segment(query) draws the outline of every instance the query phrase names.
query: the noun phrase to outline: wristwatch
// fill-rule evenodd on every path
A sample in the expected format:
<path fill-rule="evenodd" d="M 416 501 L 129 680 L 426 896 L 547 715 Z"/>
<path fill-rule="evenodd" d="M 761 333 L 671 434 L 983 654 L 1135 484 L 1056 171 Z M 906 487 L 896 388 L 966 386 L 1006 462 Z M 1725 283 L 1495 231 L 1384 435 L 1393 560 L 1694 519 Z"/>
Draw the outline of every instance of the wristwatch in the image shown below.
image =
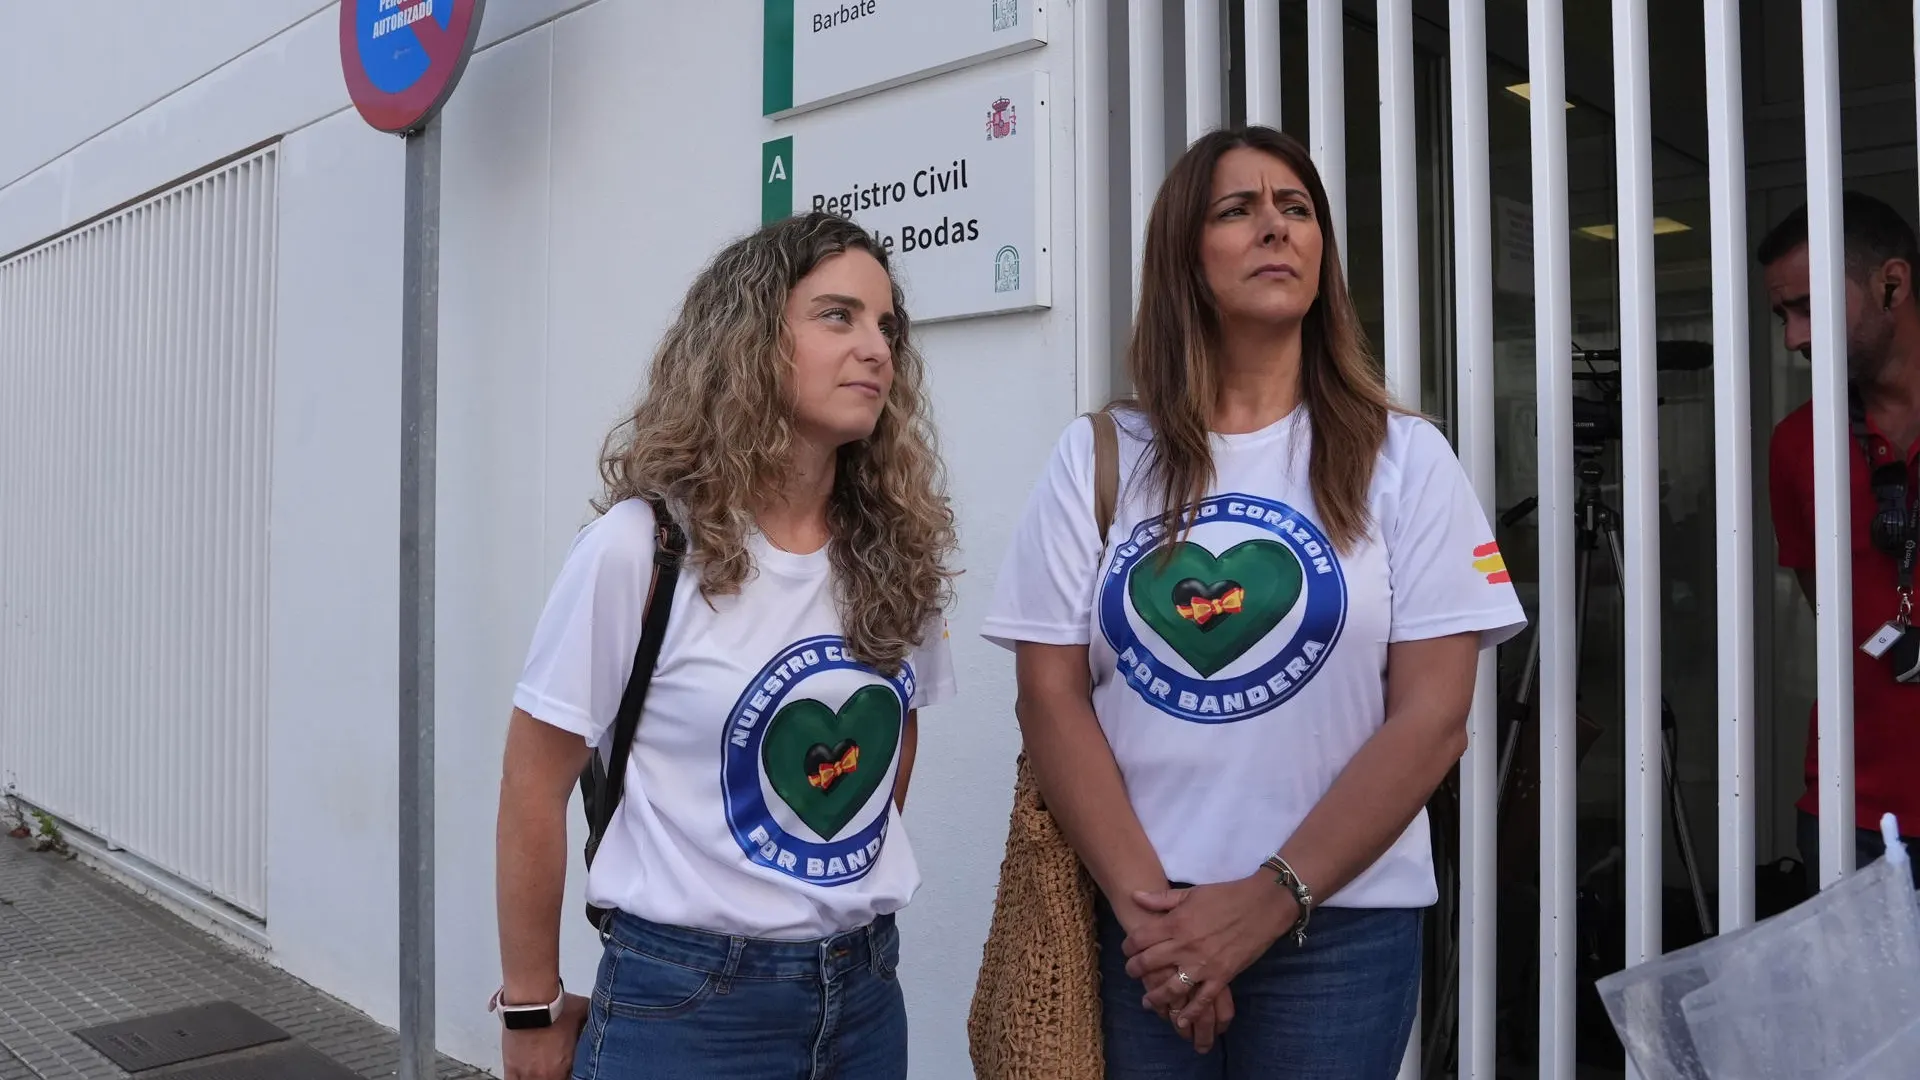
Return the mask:
<path fill-rule="evenodd" d="M 503 1001 L 504 986 L 495 992 L 488 1004 L 488 1011 L 498 1013 L 505 1029 L 516 1030 L 544 1028 L 556 1022 L 561 1012 L 565 995 L 563 982 L 555 998 L 551 1004 L 508 1004 Z"/>

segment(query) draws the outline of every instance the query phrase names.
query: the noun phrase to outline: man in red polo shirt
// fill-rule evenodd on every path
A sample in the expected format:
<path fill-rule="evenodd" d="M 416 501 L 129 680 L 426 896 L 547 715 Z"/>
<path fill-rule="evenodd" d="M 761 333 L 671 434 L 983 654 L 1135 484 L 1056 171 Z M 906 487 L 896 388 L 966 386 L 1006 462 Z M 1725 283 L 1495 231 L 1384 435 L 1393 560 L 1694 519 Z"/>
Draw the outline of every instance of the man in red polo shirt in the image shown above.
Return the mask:
<path fill-rule="evenodd" d="M 1850 429 L 1853 641 L 1866 644 L 1900 612 L 1900 552 L 1920 479 L 1920 308 L 1914 292 L 1920 247 L 1910 226 L 1886 203 L 1850 192 L 1843 199 L 1847 363 L 1855 424 Z M 1854 650 L 1856 866 L 1862 866 L 1884 854 L 1878 823 L 1884 813 L 1894 812 L 1905 837 L 1920 835 L 1920 684 L 1896 679 L 1896 648 L 1878 657 Z M 1810 401 L 1779 421 L 1772 438 L 1770 476 L 1772 515 L 1781 566 L 1793 569 L 1810 604 L 1815 596 L 1814 487 Z M 1779 224 L 1757 249 L 1770 305 L 1782 321 L 1785 347 L 1812 356 L 1807 213 L 1804 207 Z M 1805 762 L 1806 791 L 1797 804 L 1802 858 L 1818 874 L 1818 719 L 1810 731 Z M 1876 544 L 1875 516 L 1884 519 Z M 1920 840 L 1906 840 L 1920 855 Z"/>

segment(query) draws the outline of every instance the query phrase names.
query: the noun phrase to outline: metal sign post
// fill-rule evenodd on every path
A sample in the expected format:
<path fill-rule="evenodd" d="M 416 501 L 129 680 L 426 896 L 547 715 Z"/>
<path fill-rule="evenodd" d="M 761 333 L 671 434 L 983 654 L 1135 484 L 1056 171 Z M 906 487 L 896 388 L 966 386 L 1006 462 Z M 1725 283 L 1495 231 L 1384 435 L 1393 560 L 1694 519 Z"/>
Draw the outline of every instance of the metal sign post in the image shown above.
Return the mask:
<path fill-rule="evenodd" d="M 402 338 L 399 621 L 399 1000 L 402 1049 L 400 1080 L 428 1080 L 435 1076 L 434 829 L 434 683 L 435 519 L 440 127 L 432 124 L 406 138 Z"/>
<path fill-rule="evenodd" d="M 371 127 L 405 137 L 402 347 L 398 684 L 399 844 L 398 977 L 401 1044 L 400 1080 L 431 1080 L 436 1074 L 434 908 L 434 647 L 438 280 L 441 132 L 432 121 L 451 94 L 474 48 L 485 0 L 341 0 L 340 41 L 343 71 L 353 104 Z"/>

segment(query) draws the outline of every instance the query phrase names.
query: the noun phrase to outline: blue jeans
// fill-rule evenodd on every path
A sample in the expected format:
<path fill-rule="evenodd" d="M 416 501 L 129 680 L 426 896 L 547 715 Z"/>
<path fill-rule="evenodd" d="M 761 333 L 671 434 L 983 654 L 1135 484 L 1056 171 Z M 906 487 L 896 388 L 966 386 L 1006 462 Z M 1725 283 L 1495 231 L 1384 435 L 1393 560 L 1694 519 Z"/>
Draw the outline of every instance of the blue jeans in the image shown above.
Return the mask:
<path fill-rule="evenodd" d="M 892 916 L 883 916 L 869 926 L 814 941 L 783 942 L 724 935 L 651 923 L 621 912 L 612 918 L 586 1024 L 575 1053 L 573 1080 L 902 1080 L 907 1074 L 907 1026 L 903 995 L 895 974 L 899 957 L 899 936 Z"/>
<path fill-rule="evenodd" d="M 1145 987 L 1125 973 L 1124 933 L 1106 904 L 1099 903 L 1103 1022 L 1107 1080 L 1248 1080 L 1284 1076 L 1291 1080 L 1391 1080 L 1397 1075 L 1416 1014 L 1420 986 L 1421 910 L 1324 908 L 1314 911 L 1303 948 L 1284 937 L 1229 984 L 1236 1014 L 1228 1030 L 1204 1057 L 1167 1021 L 1142 1006 Z"/>

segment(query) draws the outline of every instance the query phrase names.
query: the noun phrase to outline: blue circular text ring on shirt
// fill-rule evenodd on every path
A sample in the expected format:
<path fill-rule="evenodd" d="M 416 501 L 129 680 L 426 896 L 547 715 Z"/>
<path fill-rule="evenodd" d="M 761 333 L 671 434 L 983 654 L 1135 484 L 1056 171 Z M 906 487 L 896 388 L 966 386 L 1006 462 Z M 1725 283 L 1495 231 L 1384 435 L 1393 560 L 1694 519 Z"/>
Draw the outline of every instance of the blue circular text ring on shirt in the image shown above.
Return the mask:
<path fill-rule="evenodd" d="M 912 666 L 904 662 L 900 673 L 890 680 L 846 653 L 844 638 L 827 634 L 795 642 L 773 658 L 746 687 L 727 716 L 722 767 L 723 802 L 731 832 L 745 854 L 757 864 L 814 885 L 837 886 L 860 880 L 870 871 L 882 847 L 891 815 L 884 807 L 873 821 L 850 836 L 814 841 L 786 829 L 772 811 L 763 789 L 763 748 L 769 729 L 798 687 L 817 675 L 840 671 L 856 671 L 883 681 L 866 688 L 895 697 L 901 718 L 916 692 Z M 891 789 L 878 784 L 871 796 L 891 800 Z"/>
<path fill-rule="evenodd" d="M 1311 520 L 1284 502 L 1229 492 L 1200 501 L 1187 540 L 1176 540 L 1168 563 L 1157 557 L 1170 538 L 1157 520 L 1144 521 L 1111 553 L 1104 570 L 1097 600 L 1102 631 L 1116 655 L 1116 670 L 1143 700 L 1181 720 L 1211 724 L 1236 722 L 1264 714 L 1293 697 L 1324 665 L 1345 626 L 1348 599 L 1344 574 L 1332 544 Z M 1236 675 L 1214 678 L 1216 672 L 1238 666 L 1243 653 L 1262 648 L 1297 605 L 1302 613 L 1287 637 L 1266 661 Z M 1235 526 L 1234 536 L 1272 537 L 1243 540 L 1217 552 L 1202 542 L 1225 526 Z M 1153 634 L 1142 635 L 1130 613 Z"/>

